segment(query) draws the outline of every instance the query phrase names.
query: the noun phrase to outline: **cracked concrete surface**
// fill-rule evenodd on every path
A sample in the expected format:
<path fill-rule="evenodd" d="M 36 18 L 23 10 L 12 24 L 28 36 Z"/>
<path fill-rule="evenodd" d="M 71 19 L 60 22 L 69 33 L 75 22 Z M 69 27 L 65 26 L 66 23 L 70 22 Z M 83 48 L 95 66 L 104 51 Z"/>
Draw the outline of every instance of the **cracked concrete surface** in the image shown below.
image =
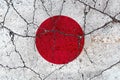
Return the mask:
<path fill-rule="evenodd" d="M 120 80 L 120 25 L 120 0 L 0 0 L 0 80 Z M 77 21 L 81 26 L 85 33 L 85 45 L 81 55 L 78 58 L 71 62 L 67 64 L 63 65 L 56 65 L 48 62 L 43 59 L 38 53 L 35 46 L 35 33 L 39 26 L 43 21 L 49 17 L 56 15 L 65 15 L 70 17 Z"/>

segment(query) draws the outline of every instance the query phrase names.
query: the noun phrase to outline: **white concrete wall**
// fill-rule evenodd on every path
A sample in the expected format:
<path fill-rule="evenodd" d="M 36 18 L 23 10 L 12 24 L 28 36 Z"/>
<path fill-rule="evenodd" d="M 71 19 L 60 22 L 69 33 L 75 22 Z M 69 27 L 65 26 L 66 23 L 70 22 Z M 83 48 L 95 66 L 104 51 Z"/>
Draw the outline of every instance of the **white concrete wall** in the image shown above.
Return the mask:
<path fill-rule="evenodd" d="M 0 80 L 120 80 L 120 13 L 120 0 L 64 0 L 66 1 L 60 0 L 0 0 Z M 57 15 L 61 15 L 60 14 L 68 16 L 72 18 L 78 22 L 82 27 L 86 35 L 85 36 L 85 44 L 84 49 L 79 57 L 75 60 L 65 65 L 56 65 L 48 62 L 41 57 L 37 51 L 37 50 L 35 46 L 35 33 L 38 28 L 39 25 L 46 19 L 51 16 Z"/>

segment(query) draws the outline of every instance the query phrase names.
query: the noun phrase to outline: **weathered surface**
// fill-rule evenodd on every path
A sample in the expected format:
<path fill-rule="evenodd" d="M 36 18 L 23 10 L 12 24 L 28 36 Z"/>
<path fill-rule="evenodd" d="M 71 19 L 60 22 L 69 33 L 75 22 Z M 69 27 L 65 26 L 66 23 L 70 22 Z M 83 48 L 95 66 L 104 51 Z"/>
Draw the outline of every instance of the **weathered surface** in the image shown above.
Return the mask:
<path fill-rule="evenodd" d="M 0 80 L 120 80 L 120 0 L 0 0 Z M 43 21 L 49 17 L 56 15 L 63 15 L 68 16 L 72 18 L 78 22 L 82 27 L 85 33 L 85 44 L 84 49 L 79 57 L 75 60 L 67 64 L 63 65 L 56 65 L 48 62 L 43 59 L 38 53 L 35 46 L 35 33 L 38 28 L 38 27 Z"/>

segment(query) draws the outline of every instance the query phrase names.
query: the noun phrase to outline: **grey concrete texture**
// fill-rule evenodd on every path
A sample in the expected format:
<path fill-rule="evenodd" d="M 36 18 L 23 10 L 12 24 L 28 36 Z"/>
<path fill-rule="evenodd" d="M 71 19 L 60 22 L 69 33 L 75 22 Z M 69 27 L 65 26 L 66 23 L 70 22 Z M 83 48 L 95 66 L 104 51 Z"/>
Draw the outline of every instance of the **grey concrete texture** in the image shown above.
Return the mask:
<path fill-rule="evenodd" d="M 120 80 L 120 0 L 0 0 L 0 80 Z M 62 65 L 58 65 L 50 63 L 43 59 L 39 54 L 36 48 L 35 43 L 35 33 L 41 23 L 48 18 L 55 15 L 63 15 L 68 16 L 72 18 L 80 24 L 85 33 L 85 45 L 83 50 L 80 56 L 79 56 L 73 61 L 67 64 Z"/>

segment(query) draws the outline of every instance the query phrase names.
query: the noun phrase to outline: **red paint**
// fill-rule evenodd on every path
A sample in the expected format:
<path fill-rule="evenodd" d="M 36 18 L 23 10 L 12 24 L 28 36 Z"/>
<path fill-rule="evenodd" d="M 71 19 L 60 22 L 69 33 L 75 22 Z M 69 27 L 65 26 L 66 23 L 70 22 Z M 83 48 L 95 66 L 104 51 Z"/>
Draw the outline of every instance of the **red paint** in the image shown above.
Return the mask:
<path fill-rule="evenodd" d="M 72 61 L 77 57 L 78 57 L 82 50 L 84 45 L 84 37 L 83 35 L 81 39 L 77 37 L 84 34 L 79 24 L 74 20 L 66 16 L 54 16 L 52 17 L 51 17 L 46 20 L 41 24 L 36 33 L 36 46 L 38 50 L 38 51 L 43 58 L 52 63 L 57 64 L 65 64 Z M 78 43 L 79 41 L 80 45 Z"/>

